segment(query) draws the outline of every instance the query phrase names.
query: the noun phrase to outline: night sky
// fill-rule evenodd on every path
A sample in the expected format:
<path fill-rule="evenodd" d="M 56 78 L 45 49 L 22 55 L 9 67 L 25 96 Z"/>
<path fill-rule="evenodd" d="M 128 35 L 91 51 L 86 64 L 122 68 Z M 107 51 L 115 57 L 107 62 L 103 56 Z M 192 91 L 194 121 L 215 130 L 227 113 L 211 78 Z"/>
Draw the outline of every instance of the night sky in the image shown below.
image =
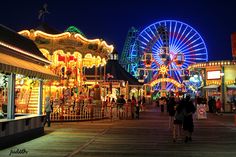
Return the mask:
<path fill-rule="evenodd" d="M 162 20 L 178 20 L 186 23 L 199 32 L 205 41 L 208 51 L 209 60 L 213 60 L 232 59 L 231 54 L 231 45 L 230 36 L 232 32 L 236 32 L 236 1 L 230 0 L 219 0 L 215 1 L 203 0 L 148 0 L 141 1 L 133 0 L 96 0 L 52 0 L 48 1 L 42 0 L 23 0 L 19 1 L 3 0 L 0 6 L 1 24 L 5 25 L 10 28 L 17 31 L 36 27 L 39 23 L 38 14 L 44 3 L 48 3 L 48 10 L 50 14 L 46 15 L 45 20 L 49 25 L 60 31 L 64 31 L 68 26 L 73 25 L 77 27 L 85 34 L 88 39 L 98 38 L 102 38 L 109 44 L 113 44 L 120 54 L 121 53 L 128 29 L 132 26 L 142 29 L 155 22 Z"/>

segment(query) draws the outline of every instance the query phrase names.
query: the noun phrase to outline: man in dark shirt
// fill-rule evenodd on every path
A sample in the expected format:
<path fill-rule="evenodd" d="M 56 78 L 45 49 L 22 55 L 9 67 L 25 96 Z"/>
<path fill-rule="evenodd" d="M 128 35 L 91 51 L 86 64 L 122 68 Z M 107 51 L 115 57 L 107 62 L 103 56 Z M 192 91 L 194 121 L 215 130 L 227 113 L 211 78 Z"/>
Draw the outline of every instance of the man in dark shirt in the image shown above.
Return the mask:
<path fill-rule="evenodd" d="M 117 100 L 117 105 L 118 109 L 122 108 L 123 106 L 126 102 L 124 98 L 124 95 L 120 95 L 120 96 Z"/>

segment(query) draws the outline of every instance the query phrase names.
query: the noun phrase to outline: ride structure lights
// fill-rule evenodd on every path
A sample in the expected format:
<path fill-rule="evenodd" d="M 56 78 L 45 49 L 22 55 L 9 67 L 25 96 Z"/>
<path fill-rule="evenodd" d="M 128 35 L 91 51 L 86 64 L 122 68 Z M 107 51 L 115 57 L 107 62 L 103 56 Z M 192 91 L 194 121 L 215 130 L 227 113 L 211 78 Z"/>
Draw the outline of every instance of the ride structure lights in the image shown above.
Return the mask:
<path fill-rule="evenodd" d="M 187 24 L 179 21 L 173 20 L 164 20 L 152 24 L 142 30 L 136 39 L 131 49 L 131 55 L 133 60 L 137 60 L 137 58 L 146 58 L 144 57 L 147 53 L 151 55 L 151 63 L 147 67 L 147 61 L 140 60 L 138 65 L 132 68 L 134 71 L 136 77 L 141 76 L 137 73 L 143 70 L 144 71 L 148 71 L 148 76 L 142 81 L 145 83 L 154 86 L 151 88 L 158 90 L 167 89 L 165 90 L 170 90 L 174 88 L 181 88 L 180 91 L 187 84 L 183 79 L 187 77 L 183 77 L 184 73 L 190 64 L 194 64 L 200 62 L 204 62 L 208 61 L 208 52 L 204 40 L 196 30 Z M 161 78 L 168 78 L 170 79 L 160 81 L 156 84 L 152 83 L 155 79 L 159 79 Z M 172 79 L 178 82 L 178 84 L 173 83 Z M 166 81 L 168 82 L 166 84 L 162 83 Z"/>

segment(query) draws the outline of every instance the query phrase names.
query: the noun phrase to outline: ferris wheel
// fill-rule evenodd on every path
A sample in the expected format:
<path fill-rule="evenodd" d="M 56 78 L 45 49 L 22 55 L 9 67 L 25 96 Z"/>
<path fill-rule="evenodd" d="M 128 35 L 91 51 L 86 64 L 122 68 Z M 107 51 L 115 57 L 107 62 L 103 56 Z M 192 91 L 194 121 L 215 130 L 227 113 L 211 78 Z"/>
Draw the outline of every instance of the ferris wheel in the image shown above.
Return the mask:
<path fill-rule="evenodd" d="M 153 76 L 157 74 L 160 67 L 164 64 L 168 65 L 169 70 L 168 71 L 168 75 L 172 78 L 181 83 L 182 81 L 181 75 L 184 69 L 185 69 L 191 64 L 199 62 L 204 62 L 208 61 L 208 54 L 205 42 L 198 32 L 193 28 L 187 24 L 179 21 L 173 20 L 164 20 L 152 24 L 142 30 L 136 39 L 131 50 L 131 55 L 133 58 L 133 60 L 140 58 L 148 52 L 152 53 L 153 61 L 151 64 L 151 68 L 153 69 Z M 132 64 L 133 68 L 133 72 L 138 76 L 138 68 L 146 66 L 142 63 L 144 62 L 139 62 L 139 64 Z M 167 61 L 162 59 L 163 55 L 163 47 L 165 47 L 168 52 L 168 63 L 163 63 Z M 166 88 L 171 88 L 172 86 L 169 82 Z M 164 28 L 167 37 L 163 36 L 163 30 Z"/>

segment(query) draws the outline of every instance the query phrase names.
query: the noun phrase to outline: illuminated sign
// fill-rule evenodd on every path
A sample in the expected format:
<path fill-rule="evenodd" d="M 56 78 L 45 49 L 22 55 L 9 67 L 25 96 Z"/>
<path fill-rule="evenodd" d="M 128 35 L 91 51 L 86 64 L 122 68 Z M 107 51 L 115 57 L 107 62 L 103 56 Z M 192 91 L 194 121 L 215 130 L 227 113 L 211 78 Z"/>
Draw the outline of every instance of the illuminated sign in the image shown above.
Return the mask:
<path fill-rule="evenodd" d="M 219 71 L 208 71 L 207 74 L 207 79 L 220 79 L 221 75 L 221 72 Z"/>
<path fill-rule="evenodd" d="M 157 79 L 151 82 L 150 84 L 152 87 L 158 83 L 163 82 L 169 82 L 175 85 L 176 87 L 181 88 L 182 86 L 180 83 L 173 79 L 169 78 L 160 78 L 158 79 Z"/>

